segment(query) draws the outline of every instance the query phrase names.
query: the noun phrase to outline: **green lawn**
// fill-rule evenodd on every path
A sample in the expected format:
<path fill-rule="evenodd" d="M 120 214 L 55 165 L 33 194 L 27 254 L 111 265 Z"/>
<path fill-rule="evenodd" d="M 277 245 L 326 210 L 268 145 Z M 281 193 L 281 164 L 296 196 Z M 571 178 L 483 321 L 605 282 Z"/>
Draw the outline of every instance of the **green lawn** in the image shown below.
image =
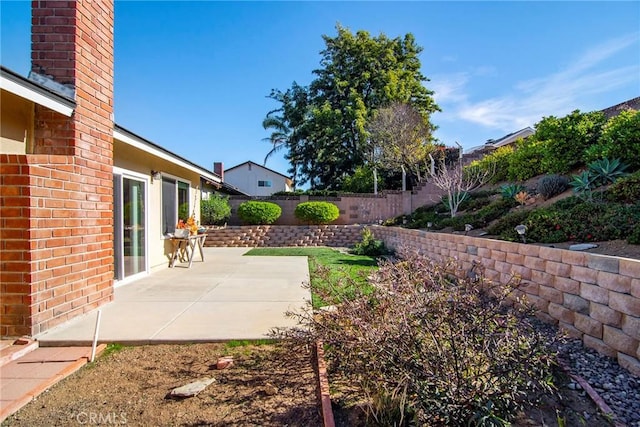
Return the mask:
<path fill-rule="evenodd" d="M 312 298 L 314 308 L 337 303 L 345 299 L 351 299 L 358 288 L 367 292 L 370 288 L 366 278 L 373 270 L 377 269 L 377 262 L 374 257 L 346 254 L 333 249 L 308 247 L 306 248 L 294 247 L 292 248 L 255 248 L 244 254 L 250 256 L 307 256 L 310 270 Z M 328 297 L 321 298 L 319 294 L 328 295 Z"/>

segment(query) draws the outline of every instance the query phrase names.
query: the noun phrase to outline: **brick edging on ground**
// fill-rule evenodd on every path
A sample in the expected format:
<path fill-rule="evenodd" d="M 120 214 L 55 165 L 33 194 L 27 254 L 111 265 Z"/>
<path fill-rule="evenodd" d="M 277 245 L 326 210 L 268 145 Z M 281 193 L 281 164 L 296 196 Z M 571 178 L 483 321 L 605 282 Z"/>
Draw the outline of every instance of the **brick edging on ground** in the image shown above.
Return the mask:
<path fill-rule="evenodd" d="M 514 273 L 522 278 L 520 289 L 538 310 L 539 317 L 557 325 L 573 337 L 580 338 L 586 346 L 595 349 L 600 353 L 617 359 L 620 365 L 636 375 L 640 375 L 640 260 L 624 258 L 525 244 L 459 235 L 393 227 L 371 226 L 374 235 L 392 249 L 404 248 L 416 250 L 435 260 L 456 259 L 464 270 L 471 269 L 473 261 L 480 262 L 484 268 L 485 277 L 495 282 L 508 283 Z"/>

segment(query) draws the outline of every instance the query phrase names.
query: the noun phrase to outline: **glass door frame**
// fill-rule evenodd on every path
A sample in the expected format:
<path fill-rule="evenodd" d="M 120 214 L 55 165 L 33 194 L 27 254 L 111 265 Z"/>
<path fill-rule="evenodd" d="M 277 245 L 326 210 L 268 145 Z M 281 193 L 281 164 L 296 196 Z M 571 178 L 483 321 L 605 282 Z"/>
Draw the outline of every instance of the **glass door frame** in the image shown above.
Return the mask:
<path fill-rule="evenodd" d="M 121 181 L 119 186 L 114 185 L 113 209 L 114 215 L 114 287 L 118 287 L 136 280 L 149 274 L 149 207 L 150 179 L 147 175 L 113 166 L 114 181 L 117 175 Z M 144 195 L 143 199 L 144 207 L 144 251 L 145 257 L 144 270 L 131 276 L 119 278 L 116 274 L 121 271 L 124 276 L 124 244 L 123 211 L 124 211 L 123 182 L 124 178 L 142 182 L 144 189 Z M 118 251 L 116 245 L 121 245 Z M 119 194 L 115 193 L 119 190 Z"/>

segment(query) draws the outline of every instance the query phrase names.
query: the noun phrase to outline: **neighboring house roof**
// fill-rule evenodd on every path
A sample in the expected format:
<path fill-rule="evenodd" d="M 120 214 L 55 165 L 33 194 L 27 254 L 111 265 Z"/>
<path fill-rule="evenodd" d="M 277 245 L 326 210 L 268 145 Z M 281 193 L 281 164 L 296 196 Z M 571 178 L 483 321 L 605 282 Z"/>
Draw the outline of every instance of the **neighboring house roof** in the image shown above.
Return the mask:
<path fill-rule="evenodd" d="M 0 65 L 0 88 L 69 117 L 72 115 L 76 105 L 74 101 L 18 74 Z M 180 166 L 198 174 L 204 179 L 209 181 L 233 194 L 246 194 L 236 188 L 223 182 L 220 176 L 134 133 L 114 123 L 113 137 L 120 141 Z"/>
<path fill-rule="evenodd" d="M 535 133 L 534 129 L 530 127 L 527 127 L 506 135 L 496 140 L 489 140 L 484 144 L 480 146 L 474 147 L 467 150 L 467 154 L 482 150 L 492 150 L 512 143 L 519 139 L 523 139 Z"/>
<path fill-rule="evenodd" d="M 636 97 L 610 107 L 608 107 L 602 110 L 601 111 L 608 119 L 615 116 L 619 115 L 621 111 L 630 110 L 636 111 L 640 111 L 640 97 Z"/>
<path fill-rule="evenodd" d="M 225 174 L 234 169 L 242 167 L 242 166 L 251 164 L 252 165 L 281 176 L 287 180 L 292 182 L 291 178 L 281 173 L 261 165 L 251 161 L 247 161 L 232 167 L 225 170 Z"/>

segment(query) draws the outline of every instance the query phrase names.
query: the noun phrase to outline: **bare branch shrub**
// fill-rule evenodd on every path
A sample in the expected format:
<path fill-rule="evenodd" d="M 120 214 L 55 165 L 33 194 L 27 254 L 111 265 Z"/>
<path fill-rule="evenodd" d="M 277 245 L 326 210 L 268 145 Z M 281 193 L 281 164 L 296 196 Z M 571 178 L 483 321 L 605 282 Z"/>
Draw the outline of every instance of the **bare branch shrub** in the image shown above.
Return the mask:
<path fill-rule="evenodd" d="M 494 285 L 484 279 L 480 267 L 465 279 L 458 279 L 460 268 L 452 263 L 439 265 L 419 255 L 404 252 L 400 260 L 383 262 L 377 273 L 369 278 L 375 289 L 369 294 L 360 293 L 328 310 L 299 316 L 300 328 L 281 332 L 280 337 L 324 342 L 332 375 L 342 375 L 362 392 L 369 422 L 380 425 L 503 425 L 536 391 L 549 390 L 553 355 L 545 351 L 545 340 L 527 320 L 532 311 L 525 302 L 517 298 L 519 282 L 515 279 L 506 285 Z"/>
<path fill-rule="evenodd" d="M 481 186 L 490 181 L 495 172 L 495 164 L 491 167 L 483 168 L 476 166 L 472 166 L 463 167 L 460 161 L 450 167 L 446 166 L 443 159 L 440 165 L 434 172 L 430 174 L 430 179 L 433 184 L 440 189 L 445 192 L 446 198 L 445 200 L 449 209 L 452 218 L 456 216 L 459 206 L 466 198 L 468 192 Z"/>

